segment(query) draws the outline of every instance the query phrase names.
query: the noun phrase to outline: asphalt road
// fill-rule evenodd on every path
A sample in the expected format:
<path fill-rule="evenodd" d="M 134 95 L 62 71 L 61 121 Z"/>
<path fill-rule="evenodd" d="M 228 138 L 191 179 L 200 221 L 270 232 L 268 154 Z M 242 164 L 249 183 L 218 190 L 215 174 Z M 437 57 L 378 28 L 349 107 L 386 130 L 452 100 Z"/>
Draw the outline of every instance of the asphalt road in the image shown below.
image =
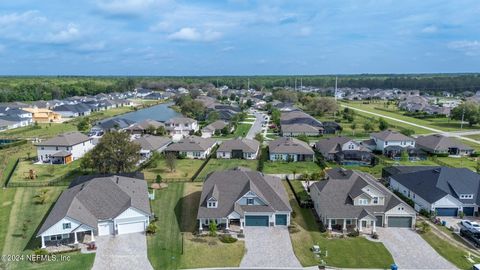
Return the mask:
<path fill-rule="evenodd" d="M 264 120 L 264 115 L 263 113 L 255 112 L 254 114 L 256 118 L 255 122 L 254 123 L 248 132 L 246 136 L 247 139 L 254 139 L 255 135 L 260 132 L 262 131 L 262 123 Z"/>

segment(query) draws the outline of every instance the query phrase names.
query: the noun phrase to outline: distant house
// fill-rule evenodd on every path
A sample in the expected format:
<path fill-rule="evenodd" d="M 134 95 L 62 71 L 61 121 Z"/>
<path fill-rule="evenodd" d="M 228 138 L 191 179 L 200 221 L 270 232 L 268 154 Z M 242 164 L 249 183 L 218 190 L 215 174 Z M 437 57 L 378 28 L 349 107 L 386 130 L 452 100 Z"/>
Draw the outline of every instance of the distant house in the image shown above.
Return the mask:
<path fill-rule="evenodd" d="M 45 108 L 24 108 L 23 110 L 30 112 L 32 115 L 32 120 L 35 122 L 43 123 L 54 122 L 60 122 L 62 118 L 61 114 L 55 112 L 49 109 Z"/>
<path fill-rule="evenodd" d="M 155 152 L 161 153 L 166 149 L 168 145 L 172 143 L 171 139 L 167 137 L 156 136 L 150 135 L 145 135 L 143 136 L 138 138 L 133 141 L 141 146 L 140 154 L 142 160 L 145 160 L 151 157 L 151 155 Z"/>
<path fill-rule="evenodd" d="M 239 138 L 237 139 L 233 139 L 222 142 L 217 150 L 217 158 L 222 159 L 256 159 L 258 155 L 260 144 L 258 141 L 244 138 Z"/>
<path fill-rule="evenodd" d="M 434 135 L 420 136 L 415 139 L 417 147 L 429 153 L 434 154 L 445 154 L 457 156 L 463 156 L 472 154 L 475 150 L 473 148 L 462 143 L 455 139 L 438 134 L 432 134 Z"/>
<path fill-rule="evenodd" d="M 374 151 L 380 151 L 385 155 L 391 157 L 398 157 L 401 153 L 403 151 L 411 152 L 413 154 L 415 147 L 415 139 L 412 138 L 395 131 L 387 130 L 376 133 L 373 133 L 370 135 L 371 139 L 361 143 L 368 148 Z"/>
<path fill-rule="evenodd" d="M 425 168 L 411 172 L 392 174 L 387 179 L 390 185 L 391 189 L 395 190 L 414 201 L 416 211 L 423 209 L 430 212 L 435 212 L 437 216 L 457 216 L 461 212 L 467 216 L 472 216 L 478 213 L 478 209 L 480 196 L 479 190 L 480 184 L 480 175 L 468 169 L 464 168 L 436 167 L 438 168 Z"/>
<path fill-rule="evenodd" d="M 92 127 L 91 132 L 97 134 L 111 131 L 115 131 L 124 130 L 131 126 L 131 125 L 135 123 L 134 121 L 123 118 L 112 118 L 114 119 L 110 119 L 102 121 L 98 123 Z"/>
<path fill-rule="evenodd" d="M 196 136 L 189 136 L 179 141 L 169 145 L 165 150 L 165 152 L 171 152 L 175 153 L 179 155 L 183 155 L 188 158 L 195 159 L 204 159 L 208 157 L 212 152 L 213 148 L 215 147 L 217 143 L 215 140 L 207 138 L 203 138 Z"/>
<path fill-rule="evenodd" d="M 318 136 L 324 133 L 324 128 L 322 123 L 318 120 L 309 115 L 302 111 L 298 110 L 288 111 L 282 112 L 280 122 L 281 128 L 281 132 L 282 136 L 286 136 L 291 137 L 302 135 L 313 136 Z"/>
<path fill-rule="evenodd" d="M 202 137 L 205 138 L 209 138 L 215 135 L 219 135 L 224 128 L 227 127 L 228 127 L 228 123 L 226 121 L 220 120 L 218 120 L 213 122 L 201 129 Z M 233 127 L 232 128 L 228 131 L 232 131 Z"/>
<path fill-rule="evenodd" d="M 93 178 L 87 181 L 75 182 L 62 193 L 40 228 L 37 234 L 41 239 L 41 247 L 54 246 L 59 243 L 68 244 L 77 244 L 83 239 L 95 240 L 95 236 L 112 235 L 120 235 L 132 233 L 144 233 L 149 223 L 151 214 L 146 180 L 115 175 L 114 176 Z"/>
<path fill-rule="evenodd" d="M 295 138 L 287 137 L 282 137 L 272 141 L 268 143 L 269 153 L 269 159 L 272 161 L 291 161 L 295 162 L 300 161 L 314 161 L 314 152 L 310 146 L 305 142 L 302 141 Z"/>
<path fill-rule="evenodd" d="M 58 106 L 53 109 L 54 112 L 58 113 L 63 117 L 68 118 L 72 118 L 80 116 L 86 116 L 90 115 L 91 111 L 91 109 L 88 105 L 80 103 L 76 104 L 66 104 Z"/>
<path fill-rule="evenodd" d="M 316 212 L 323 224 L 330 230 L 336 228 L 343 231 L 352 230 L 356 230 L 366 233 L 375 232 L 377 227 L 396 227 L 415 228 L 416 213 L 411 207 L 396 196 L 389 190 L 371 176 L 367 174 L 341 168 L 326 170 L 327 180 L 315 182 L 310 188 L 310 193 L 314 206 Z"/>
<path fill-rule="evenodd" d="M 40 142 L 36 144 L 38 161 L 45 163 L 58 164 L 67 164 L 82 157 L 86 153 L 91 150 L 94 146 L 91 138 L 79 132 L 71 132 L 69 133 L 65 133 L 53 138 Z"/>
<path fill-rule="evenodd" d="M 236 169 L 238 170 L 218 171 L 214 172 L 208 176 L 203 185 L 197 216 L 200 231 L 214 221 L 217 225 L 225 228 L 228 230 L 234 227 L 241 230 L 245 227 L 256 226 L 254 227 L 286 226 L 290 225 L 290 215 L 292 211 L 286 190 L 280 178 L 264 175 L 260 172 Z"/>
<path fill-rule="evenodd" d="M 342 128 L 340 124 L 336 122 L 323 122 L 324 134 L 336 134 L 341 131 L 342 131 Z"/>
<path fill-rule="evenodd" d="M 136 88 L 135 90 L 134 88 L 135 97 L 139 98 L 143 98 L 151 94 L 153 91 L 149 89 L 140 88 Z"/>
<path fill-rule="evenodd" d="M 18 123 L 13 121 L 5 120 L 1 118 L 0 119 L 0 132 L 3 131 L 16 128 L 19 127 Z"/>
<path fill-rule="evenodd" d="M 351 164 L 366 165 L 370 165 L 372 157 L 371 150 L 365 147 L 359 143 L 347 137 L 338 136 L 340 137 L 335 137 L 323 139 L 319 141 L 315 144 L 315 148 L 326 160 L 330 161 L 334 161 L 340 164 L 351 165 Z"/>
<path fill-rule="evenodd" d="M 190 133 L 195 132 L 199 130 L 198 122 L 195 120 L 190 118 L 184 117 L 175 117 L 165 122 L 165 125 L 167 130 L 170 134 L 176 141 L 176 137 L 181 138 L 190 135 Z"/>
<path fill-rule="evenodd" d="M 33 123 L 32 117 L 32 113 L 23 109 L 17 107 L 5 106 L 0 106 L 0 119 L 6 121 L 10 122 L 14 122 L 15 124 L 7 126 L 9 127 L 8 129 L 28 126 L 29 125 Z"/>
<path fill-rule="evenodd" d="M 149 119 L 147 119 L 140 122 L 132 124 L 131 126 L 126 129 L 129 132 L 133 134 L 143 134 L 147 132 L 150 128 L 157 129 L 161 127 L 165 127 L 165 124 L 158 121 L 153 120 Z"/>

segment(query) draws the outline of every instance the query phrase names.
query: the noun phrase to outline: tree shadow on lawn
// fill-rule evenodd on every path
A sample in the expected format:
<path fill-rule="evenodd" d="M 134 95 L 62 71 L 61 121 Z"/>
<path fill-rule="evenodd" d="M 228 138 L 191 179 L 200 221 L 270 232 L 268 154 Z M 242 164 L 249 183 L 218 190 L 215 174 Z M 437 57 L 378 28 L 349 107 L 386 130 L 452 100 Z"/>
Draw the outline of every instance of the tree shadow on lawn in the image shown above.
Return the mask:
<path fill-rule="evenodd" d="M 197 216 L 199 201 L 200 201 L 201 191 L 196 191 L 192 193 L 182 197 L 179 199 L 175 207 L 175 215 L 180 228 L 180 232 L 193 232 L 196 230 L 197 222 L 196 216 Z"/>

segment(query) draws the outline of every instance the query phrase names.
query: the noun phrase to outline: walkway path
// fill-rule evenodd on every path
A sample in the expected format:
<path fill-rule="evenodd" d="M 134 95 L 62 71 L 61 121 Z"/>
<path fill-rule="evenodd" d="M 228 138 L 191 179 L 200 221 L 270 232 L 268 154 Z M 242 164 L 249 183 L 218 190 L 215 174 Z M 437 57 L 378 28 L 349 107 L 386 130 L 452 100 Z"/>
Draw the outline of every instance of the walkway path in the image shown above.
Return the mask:
<path fill-rule="evenodd" d="M 461 135 L 463 133 L 452 132 L 448 132 L 441 130 L 421 125 L 407 121 L 388 116 L 378 113 L 376 113 L 361 109 L 346 105 L 342 104 L 339 106 L 343 107 L 358 111 L 364 113 L 369 114 L 387 119 L 395 121 L 424 129 L 450 137 L 455 137 L 468 141 L 475 143 L 480 144 L 480 141 L 471 138 L 465 137 Z"/>

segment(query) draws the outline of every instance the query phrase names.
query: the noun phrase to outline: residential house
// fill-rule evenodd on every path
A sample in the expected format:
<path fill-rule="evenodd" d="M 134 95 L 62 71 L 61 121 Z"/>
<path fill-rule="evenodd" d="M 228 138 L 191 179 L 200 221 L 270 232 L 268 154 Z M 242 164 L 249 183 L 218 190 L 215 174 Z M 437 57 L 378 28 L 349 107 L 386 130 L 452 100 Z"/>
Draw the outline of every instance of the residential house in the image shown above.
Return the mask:
<path fill-rule="evenodd" d="M 336 137 L 328 138 L 318 141 L 315 145 L 315 149 L 327 160 L 330 161 L 334 161 L 340 164 L 347 165 L 370 165 L 373 157 L 371 150 L 365 147 L 359 143 L 347 137 L 340 136 Z"/>
<path fill-rule="evenodd" d="M 480 183 L 480 175 L 466 168 L 436 167 L 438 168 L 428 168 L 411 172 L 393 174 L 388 177 L 388 181 L 391 189 L 395 190 L 412 200 L 415 205 L 415 210 L 419 211 L 423 209 L 430 212 L 435 212 L 437 216 L 458 216 L 462 211 L 465 216 L 472 216 L 478 213 L 478 208 L 480 197 L 479 191 Z"/>
<path fill-rule="evenodd" d="M 220 120 L 218 120 L 213 122 L 201 129 L 202 137 L 205 138 L 209 138 L 215 135 L 217 135 L 221 134 L 222 130 L 227 127 L 227 129 L 229 125 L 226 121 Z M 229 131 L 230 133 L 233 129 L 233 127 L 230 127 Z"/>
<path fill-rule="evenodd" d="M 260 147 L 260 143 L 255 140 L 243 138 L 236 138 L 238 139 L 233 139 L 222 142 L 217 150 L 217 159 L 257 159 Z"/>
<path fill-rule="evenodd" d="M 341 168 L 326 170 L 327 179 L 322 181 L 315 182 L 310 188 L 310 195 L 316 212 L 322 222 L 326 226 L 328 230 L 336 229 L 345 231 L 350 230 L 356 230 L 366 233 L 374 233 L 377 227 L 394 227 L 415 228 L 416 213 L 414 209 L 404 202 L 371 176 L 367 174 Z"/>
<path fill-rule="evenodd" d="M 88 105 L 81 103 L 77 103 L 79 104 L 66 104 L 58 106 L 53 109 L 54 112 L 58 113 L 63 117 L 68 118 L 72 118 L 80 116 L 86 116 L 90 115 L 91 111 L 91 109 Z"/>
<path fill-rule="evenodd" d="M 149 89 L 140 88 L 136 88 L 134 89 L 135 97 L 139 98 L 143 98 L 151 94 L 152 92 L 153 94 L 153 91 Z"/>
<path fill-rule="evenodd" d="M 208 176 L 203 185 L 197 216 L 200 232 L 212 222 L 228 230 L 243 229 L 244 227 L 257 226 L 255 227 L 286 226 L 290 225 L 290 215 L 292 211 L 286 190 L 280 178 L 264 175 L 262 173 L 245 169 L 235 169 L 237 170 L 218 171 L 214 172 Z"/>
<path fill-rule="evenodd" d="M 115 175 L 95 178 L 83 181 L 76 181 L 62 193 L 40 228 L 37 234 L 41 239 L 41 247 L 54 246 L 60 244 L 76 244 L 86 239 L 95 240 L 95 236 L 114 235 L 120 235 L 132 233 L 144 233 L 152 215 L 150 208 L 148 191 L 146 181 L 142 179 Z"/>
<path fill-rule="evenodd" d="M 175 117 L 165 122 L 165 126 L 167 130 L 170 134 L 173 137 L 174 141 L 180 139 L 193 133 L 199 130 L 198 122 L 195 120 L 190 118 L 184 117 Z"/>
<path fill-rule="evenodd" d="M 342 131 L 343 129 L 339 123 L 335 122 L 323 122 L 324 134 L 336 134 Z"/>
<path fill-rule="evenodd" d="M 419 148 L 431 154 L 446 154 L 456 156 L 463 156 L 472 154 L 475 150 L 471 147 L 462 143 L 455 139 L 438 134 L 434 134 L 432 135 L 420 136 L 415 139 L 417 148 Z"/>
<path fill-rule="evenodd" d="M 141 160 L 145 160 L 149 159 L 154 152 L 162 153 L 167 147 L 169 145 L 173 142 L 172 141 L 171 139 L 167 137 L 156 136 L 150 135 L 145 135 L 134 140 L 134 142 L 140 145 L 141 147 L 140 153 L 141 159 Z"/>
<path fill-rule="evenodd" d="M 103 135 L 103 133 L 113 131 L 118 131 L 127 129 L 129 127 L 135 123 L 134 121 L 123 118 L 113 118 L 99 122 L 91 128 L 91 133 L 93 133 L 97 135 Z"/>
<path fill-rule="evenodd" d="M 269 153 L 269 159 L 272 161 L 290 161 L 294 162 L 301 161 L 314 161 L 314 152 L 310 146 L 306 142 L 290 137 L 282 137 L 272 141 L 268 143 Z"/>
<path fill-rule="evenodd" d="M 171 152 L 193 159 L 204 159 L 208 157 L 212 152 L 213 148 L 215 147 L 217 143 L 215 140 L 207 138 L 203 138 L 196 136 L 191 136 L 184 138 L 179 141 L 169 145 L 165 150 L 165 152 Z"/>
<path fill-rule="evenodd" d="M 21 108 L 16 107 L 4 106 L 0 106 L 0 119 L 5 121 L 14 122 L 16 123 L 10 127 L 12 128 L 24 127 L 33 123 L 32 117 L 31 113 Z"/>
<path fill-rule="evenodd" d="M 0 132 L 3 131 L 11 129 L 16 128 L 18 127 L 18 123 L 13 121 L 5 120 L 4 119 L 0 118 Z"/>
<path fill-rule="evenodd" d="M 381 152 L 388 157 L 395 158 L 400 156 L 402 151 L 407 151 L 412 157 L 415 153 L 415 139 L 402 134 L 396 131 L 386 130 L 377 133 L 373 133 L 370 135 L 371 139 L 362 142 L 362 144 L 373 151 L 377 151 Z"/>
<path fill-rule="evenodd" d="M 45 108 L 37 108 L 33 107 L 35 108 L 23 108 L 23 110 L 30 112 L 32 115 L 32 120 L 35 122 L 42 123 L 57 122 L 61 122 L 62 118 L 61 114 L 55 112 L 49 109 Z"/>
<path fill-rule="evenodd" d="M 82 157 L 86 153 L 91 150 L 94 146 L 91 138 L 79 132 L 71 132 L 62 134 L 50 139 L 37 143 L 36 144 L 38 161 L 43 163 L 60 164 L 67 164 Z"/>
<path fill-rule="evenodd" d="M 286 111 L 281 113 L 280 126 L 281 124 L 281 132 L 282 136 L 287 136 L 289 137 L 302 135 L 313 136 L 318 136 L 324 133 L 324 128 L 322 123 L 318 120 L 309 115 L 302 111 L 298 110 L 293 110 L 291 111 Z"/>
<path fill-rule="evenodd" d="M 165 124 L 158 121 L 153 120 L 149 119 L 147 119 L 140 122 L 132 124 L 131 126 L 126 129 L 129 132 L 133 134 L 142 134 L 147 133 L 149 129 L 155 129 L 155 130 L 161 127 L 165 127 Z"/>

